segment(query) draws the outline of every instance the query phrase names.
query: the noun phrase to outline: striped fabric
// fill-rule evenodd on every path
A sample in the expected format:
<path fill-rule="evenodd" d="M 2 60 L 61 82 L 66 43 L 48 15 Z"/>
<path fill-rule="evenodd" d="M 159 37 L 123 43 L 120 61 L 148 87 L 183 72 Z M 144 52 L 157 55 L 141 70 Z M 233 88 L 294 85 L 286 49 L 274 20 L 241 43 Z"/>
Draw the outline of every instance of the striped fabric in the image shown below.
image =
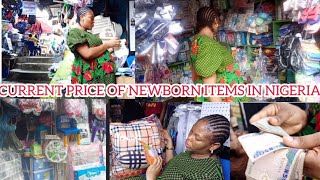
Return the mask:
<path fill-rule="evenodd" d="M 120 177 L 122 178 L 137 175 L 144 173 L 148 166 L 145 158 L 143 146 L 139 141 L 142 141 L 147 143 L 151 146 L 158 151 L 159 154 L 163 151 L 164 144 L 159 132 L 159 124 L 161 127 L 159 120 L 155 115 L 151 115 L 151 116 L 134 121 L 127 124 L 119 123 L 110 123 L 110 132 L 112 152 L 112 166 L 113 173 L 116 177 Z"/>

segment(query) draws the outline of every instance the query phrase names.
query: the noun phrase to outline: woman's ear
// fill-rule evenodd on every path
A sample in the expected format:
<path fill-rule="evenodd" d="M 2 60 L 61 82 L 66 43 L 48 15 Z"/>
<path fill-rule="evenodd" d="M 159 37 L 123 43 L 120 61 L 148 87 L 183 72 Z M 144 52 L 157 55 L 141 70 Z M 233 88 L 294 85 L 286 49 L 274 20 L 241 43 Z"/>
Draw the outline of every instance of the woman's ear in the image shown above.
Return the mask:
<path fill-rule="evenodd" d="M 211 151 L 209 152 L 212 152 L 220 147 L 222 145 L 219 143 L 215 143 L 211 145 L 209 150 Z"/>

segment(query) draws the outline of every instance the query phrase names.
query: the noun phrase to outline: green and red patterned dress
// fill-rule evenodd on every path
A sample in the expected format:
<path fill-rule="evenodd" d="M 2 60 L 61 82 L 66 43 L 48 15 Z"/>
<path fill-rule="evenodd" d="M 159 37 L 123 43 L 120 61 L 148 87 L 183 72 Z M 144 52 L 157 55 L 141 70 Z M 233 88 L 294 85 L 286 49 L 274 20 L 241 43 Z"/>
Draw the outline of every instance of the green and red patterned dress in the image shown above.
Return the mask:
<path fill-rule="evenodd" d="M 203 84 L 203 78 L 207 78 L 216 75 L 216 84 L 228 84 L 231 86 L 234 84 L 243 84 L 244 82 L 241 76 L 241 73 L 239 69 L 239 65 L 235 62 L 230 51 L 222 45 L 217 41 L 206 36 L 200 35 L 196 35 L 192 43 L 191 62 L 193 78 L 193 82 L 196 84 Z M 250 100 L 245 97 L 227 97 L 222 99 L 225 102 L 244 102 Z M 208 101 L 208 99 L 203 97 L 197 97 L 196 100 L 201 102 Z"/>
<path fill-rule="evenodd" d="M 97 36 L 90 33 L 77 28 L 74 28 L 69 31 L 67 38 L 67 43 L 70 50 L 74 54 L 75 58 L 74 62 L 72 66 L 71 83 L 74 84 L 108 84 L 115 83 L 115 65 L 114 60 L 110 52 L 107 51 L 103 54 L 96 58 L 92 59 L 85 59 L 76 51 L 77 45 L 86 43 L 90 47 L 98 46 L 103 43 L 101 39 Z"/>
<path fill-rule="evenodd" d="M 313 134 L 319 132 L 320 132 L 320 103 L 310 103 L 309 113 L 308 120 L 308 124 L 303 129 L 300 133 L 299 135 L 304 135 L 302 136 Z"/>

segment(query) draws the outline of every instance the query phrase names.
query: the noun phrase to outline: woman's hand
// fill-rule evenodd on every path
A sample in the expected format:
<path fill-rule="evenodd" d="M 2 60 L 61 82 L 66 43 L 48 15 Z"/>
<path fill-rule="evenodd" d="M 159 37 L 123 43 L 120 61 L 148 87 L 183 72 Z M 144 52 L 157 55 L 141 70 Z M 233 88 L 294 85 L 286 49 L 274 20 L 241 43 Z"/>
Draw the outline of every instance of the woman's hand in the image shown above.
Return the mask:
<path fill-rule="evenodd" d="M 248 157 L 238 139 L 238 136 L 240 136 L 244 134 L 246 134 L 246 132 L 242 131 L 235 133 L 231 127 L 230 132 L 230 160 L 232 165 L 230 171 L 231 169 L 231 179 L 243 179 L 247 178 L 245 176 L 246 166 L 247 168 Z"/>
<path fill-rule="evenodd" d="M 305 149 L 309 149 L 306 155 L 304 163 L 304 174 L 311 177 L 315 178 L 320 179 L 320 132 L 314 134 L 305 136 L 297 137 L 293 137 L 289 136 L 283 138 L 284 142 L 287 146 L 296 148 Z"/>
<path fill-rule="evenodd" d="M 114 51 L 114 49 L 113 48 L 109 48 L 108 51 L 109 53 L 113 53 Z"/>
<path fill-rule="evenodd" d="M 121 42 L 119 39 L 110 39 L 112 40 L 105 41 L 104 44 L 107 48 L 107 49 L 117 47 L 119 47 Z"/>
<path fill-rule="evenodd" d="M 255 122 L 263 118 L 269 117 L 269 122 L 271 125 L 280 126 L 289 134 L 294 134 L 298 132 L 307 125 L 307 113 L 298 107 L 294 105 L 287 103 L 274 103 L 276 104 L 271 104 L 265 107 L 260 111 L 253 116 L 251 117 L 250 122 L 251 123 Z"/>
<path fill-rule="evenodd" d="M 146 179 L 149 180 L 155 180 L 160 171 L 161 171 L 162 167 L 162 158 L 160 156 L 156 156 L 155 158 L 154 156 L 154 161 L 152 165 L 149 166 L 146 172 Z"/>
<path fill-rule="evenodd" d="M 169 142 L 169 141 L 172 142 L 172 139 L 168 131 L 164 129 L 161 129 L 160 132 L 162 136 L 163 136 L 165 140 Z"/>
<path fill-rule="evenodd" d="M 174 148 L 172 139 L 168 131 L 163 129 L 161 129 L 160 132 L 161 134 L 167 142 L 166 146 L 167 148 L 165 154 L 166 152 L 166 162 L 169 162 L 174 156 Z"/>

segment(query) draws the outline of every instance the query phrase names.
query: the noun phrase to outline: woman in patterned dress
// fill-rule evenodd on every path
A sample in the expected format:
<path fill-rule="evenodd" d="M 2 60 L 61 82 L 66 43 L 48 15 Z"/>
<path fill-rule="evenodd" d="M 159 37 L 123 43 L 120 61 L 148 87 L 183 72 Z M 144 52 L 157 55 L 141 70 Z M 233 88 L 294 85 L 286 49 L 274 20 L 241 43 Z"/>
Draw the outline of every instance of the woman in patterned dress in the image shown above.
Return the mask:
<path fill-rule="evenodd" d="M 197 26 L 198 34 L 196 34 L 192 43 L 191 52 L 192 77 L 195 84 L 228 84 L 231 86 L 234 84 L 242 84 L 243 82 L 239 68 L 239 66 L 234 60 L 230 51 L 216 40 L 215 39 L 217 32 L 218 32 L 219 20 L 217 13 L 211 8 L 207 7 L 203 7 L 198 10 L 197 15 Z M 220 101 L 229 102 L 243 102 L 245 98 L 233 97 L 219 98 L 221 97 L 211 97 L 208 99 L 202 97 L 198 97 L 196 101 L 201 101 L 222 102 Z"/>
<path fill-rule="evenodd" d="M 229 138 L 230 128 L 230 122 L 223 116 L 215 114 L 204 117 L 198 120 L 196 124 L 194 124 L 190 132 L 186 141 L 186 145 L 187 151 L 175 156 L 173 153 L 173 145 L 172 140 L 168 132 L 163 130 L 162 133 L 167 142 L 166 151 L 166 160 L 167 164 L 159 177 L 157 177 L 162 167 L 162 161 L 161 157 L 156 157 L 154 163 L 148 167 L 146 174 L 146 178 L 140 176 L 138 177 L 126 178 L 132 180 L 142 179 L 153 180 L 157 179 L 174 180 L 180 180 L 184 179 L 195 180 L 204 180 L 213 179 L 220 180 L 224 179 L 224 175 L 220 161 L 219 155 L 224 149 L 223 143 Z"/>
<path fill-rule="evenodd" d="M 79 9 L 77 15 L 76 26 L 69 31 L 67 38 L 67 42 L 68 46 L 71 51 L 75 56 L 74 62 L 72 66 L 72 75 L 71 84 L 86 84 L 84 83 L 92 84 L 97 83 L 102 84 L 106 84 L 115 83 L 115 63 L 113 62 L 113 58 L 108 50 L 112 48 L 120 46 L 120 40 L 111 40 L 103 43 L 99 37 L 86 31 L 92 29 L 94 24 L 94 14 L 92 10 L 88 8 L 84 7 Z"/>

